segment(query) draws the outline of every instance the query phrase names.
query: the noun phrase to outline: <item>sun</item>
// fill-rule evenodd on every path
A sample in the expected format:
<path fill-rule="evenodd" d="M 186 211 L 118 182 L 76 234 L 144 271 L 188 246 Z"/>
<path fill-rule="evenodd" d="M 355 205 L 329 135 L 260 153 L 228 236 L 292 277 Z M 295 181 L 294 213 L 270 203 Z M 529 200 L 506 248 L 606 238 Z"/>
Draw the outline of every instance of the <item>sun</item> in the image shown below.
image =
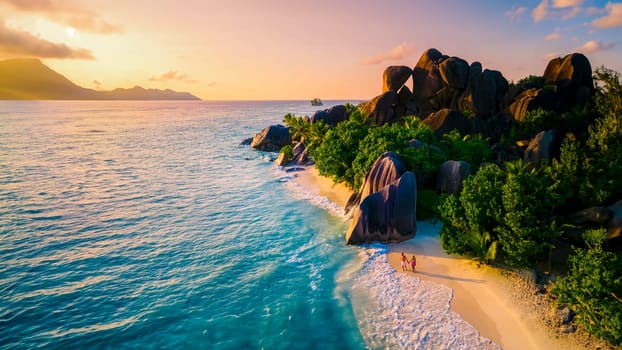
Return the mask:
<path fill-rule="evenodd" d="M 76 29 L 72 27 L 66 27 L 65 29 L 67 36 L 71 37 L 72 38 L 74 37 L 76 33 Z"/>

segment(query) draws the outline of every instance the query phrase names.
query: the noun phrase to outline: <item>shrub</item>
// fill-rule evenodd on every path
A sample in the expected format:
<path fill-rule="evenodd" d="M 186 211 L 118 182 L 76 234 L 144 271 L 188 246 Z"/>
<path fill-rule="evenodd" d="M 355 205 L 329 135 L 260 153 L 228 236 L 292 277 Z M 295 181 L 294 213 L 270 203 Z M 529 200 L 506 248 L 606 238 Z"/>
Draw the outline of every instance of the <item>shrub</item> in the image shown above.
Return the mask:
<path fill-rule="evenodd" d="M 440 197 L 435 190 L 424 189 L 417 192 L 417 219 L 420 220 L 435 219 L 439 217 L 438 208 L 440 201 Z"/>
<path fill-rule="evenodd" d="M 421 158 L 429 159 L 429 156 L 425 150 L 419 150 L 409 147 L 409 141 L 413 139 L 417 139 L 427 142 L 434 142 L 434 136 L 432 130 L 421 122 L 412 122 L 407 127 L 396 123 L 379 126 L 371 127 L 365 137 L 359 144 L 356 156 L 352 164 L 352 174 L 348 178 L 354 188 L 359 187 L 365 174 L 370 168 L 374 161 L 382 154 L 387 151 L 392 151 L 400 155 L 405 159 L 407 167 L 412 170 L 418 175 L 417 166 L 419 165 L 417 155 L 425 155 Z"/>
<path fill-rule="evenodd" d="M 503 171 L 496 164 L 490 164 L 481 168 L 475 175 L 468 178 L 464 181 L 462 190 L 459 198 L 453 195 L 444 196 L 439 207 L 441 217 L 445 225 L 441 233 L 441 245 L 449 253 L 463 254 L 470 251 L 481 260 L 491 260 L 495 258 L 496 250 L 496 235 L 495 231 L 498 226 L 502 216 L 501 193 L 504 177 Z"/>
<path fill-rule="evenodd" d="M 453 253 L 471 252 L 481 260 L 490 260 L 495 258 L 498 244 L 503 252 L 506 263 L 515 266 L 527 266 L 535 262 L 538 255 L 550 247 L 557 234 L 555 223 L 551 218 L 552 212 L 561 202 L 560 197 L 551 192 L 557 189 L 556 182 L 547 175 L 545 168 L 529 168 L 527 164 L 520 161 L 506 164 L 504 171 L 493 163 L 480 168 L 478 172 L 464 181 L 460 197 L 450 196 L 444 197 L 439 207 L 440 214 L 445 226 L 441 239 L 444 248 Z"/>
<path fill-rule="evenodd" d="M 445 159 L 466 161 L 471 165 L 474 172 L 479 168 L 480 164 L 491 159 L 492 154 L 489 147 L 487 140 L 480 135 L 462 135 L 456 130 L 452 130 L 451 132 L 444 135 L 441 141 L 445 151 Z"/>
<path fill-rule="evenodd" d="M 313 159 L 320 174 L 331 178 L 337 182 L 345 181 L 348 185 L 352 186 L 352 163 L 356 156 L 360 141 L 366 136 L 369 126 L 357 120 L 350 119 L 340 123 L 336 127 L 328 129 L 321 142 L 318 142 L 318 146 L 309 149 L 310 154 Z"/>
<path fill-rule="evenodd" d="M 588 249 L 574 249 L 574 254 L 569 257 L 570 269 L 569 274 L 556 281 L 552 292 L 557 294 L 559 302 L 566 303 L 576 312 L 578 322 L 585 326 L 586 330 L 591 334 L 604 339 L 615 345 L 622 345 L 622 257 L 620 253 L 616 254 L 603 250 L 602 246 L 607 236 L 606 229 L 585 231 L 584 237 Z"/>
<path fill-rule="evenodd" d="M 514 266 L 529 266 L 535 262 L 535 258 L 547 248 L 552 247 L 552 242 L 558 234 L 554 221 L 549 220 L 555 207 L 561 204 L 558 197 L 553 192 L 555 184 L 542 168 L 531 168 L 528 164 L 520 161 L 506 163 L 505 182 L 501 188 L 502 210 L 503 214 L 497 231 L 506 262 Z"/>
<path fill-rule="evenodd" d="M 280 153 L 284 153 L 287 157 L 288 159 L 292 159 L 294 155 L 293 152 L 293 146 L 291 145 L 285 145 L 280 149 Z"/>

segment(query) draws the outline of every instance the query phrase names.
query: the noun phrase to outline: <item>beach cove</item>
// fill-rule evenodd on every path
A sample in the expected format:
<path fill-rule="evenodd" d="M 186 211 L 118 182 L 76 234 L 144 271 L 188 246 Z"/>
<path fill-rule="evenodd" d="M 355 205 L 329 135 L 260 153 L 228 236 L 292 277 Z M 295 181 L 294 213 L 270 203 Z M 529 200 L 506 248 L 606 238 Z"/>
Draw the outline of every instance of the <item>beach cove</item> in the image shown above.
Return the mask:
<path fill-rule="evenodd" d="M 537 299 L 535 282 L 530 280 L 527 270 L 520 273 L 504 270 L 481 264 L 466 257 L 448 255 L 441 249 L 439 235 L 441 223 L 418 222 L 417 233 L 413 239 L 397 244 L 385 244 L 382 250 L 386 257 L 385 261 L 399 278 L 391 280 L 402 285 L 393 288 L 385 286 L 399 293 L 411 294 L 413 286 L 420 286 L 421 281 L 442 285 L 451 289 L 450 309 L 475 328 L 480 336 L 492 340 L 490 344 L 483 342 L 481 346 L 506 349 L 567 349 L 575 350 L 600 347 L 606 348 L 606 344 L 589 338 L 585 333 L 557 335 L 554 327 L 546 324 L 546 309 L 533 307 Z M 324 196 L 342 209 L 353 192 L 342 184 L 334 184 L 332 180 L 320 175 L 314 165 L 296 170 L 293 181 L 313 195 Z M 403 305 L 392 310 L 397 312 L 396 319 L 408 319 L 395 325 L 401 325 L 398 331 L 405 331 L 410 328 L 402 323 L 420 322 L 418 315 L 409 314 L 407 305 Z M 400 259 L 402 251 L 409 259 L 414 253 L 417 258 L 416 273 L 401 270 Z M 459 344 L 434 344 L 442 348 L 454 348 Z M 409 302 L 415 304 L 421 301 L 411 297 Z"/>

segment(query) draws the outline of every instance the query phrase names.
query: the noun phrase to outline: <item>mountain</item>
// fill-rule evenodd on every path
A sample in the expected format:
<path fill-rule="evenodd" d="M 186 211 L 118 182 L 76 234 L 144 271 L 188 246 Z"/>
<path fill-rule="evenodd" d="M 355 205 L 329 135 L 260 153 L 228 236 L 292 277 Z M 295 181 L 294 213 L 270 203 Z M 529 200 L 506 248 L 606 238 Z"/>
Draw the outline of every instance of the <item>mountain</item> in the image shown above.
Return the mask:
<path fill-rule="evenodd" d="M 146 89 L 138 86 L 128 89 L 119 88 L 111 91 L 98 91 L 81 87 L 45 65 L 39 59 L 12 59 L 0 61 L 0 100 L 199 100 L 201 99 L 187 92 L 177 92 L 172 90 Z"/>

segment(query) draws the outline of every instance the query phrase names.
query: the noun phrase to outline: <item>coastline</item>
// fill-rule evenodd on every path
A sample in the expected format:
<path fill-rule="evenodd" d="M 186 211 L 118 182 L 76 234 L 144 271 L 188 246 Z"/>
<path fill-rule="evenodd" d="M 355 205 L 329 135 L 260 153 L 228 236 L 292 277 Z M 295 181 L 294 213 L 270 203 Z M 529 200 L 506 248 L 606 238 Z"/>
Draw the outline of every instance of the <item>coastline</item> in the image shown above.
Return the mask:
<path fill-rule="evenodd" d="M 534 282 L 528 281 L 518 273 L 479 264 L 471 259 L 446 254 L 440 246 L 439 231 L 441 225 L 428 222 L 418 222 L 418 231 L 414 239 L 394 244 L 387 244 L 388 263 L 399 273 L 446 286 L 454 291 L 450 304 L 451 310 L 459 315 L 476 329 L 482 336 L 490 339 L 504 349 L 549 349 L 562 348 L 566 349 L 607 348 L 606 344 L 591 338 L 582 330 L 562 335 L 559 328 L 551 322 L 550 301 L 543 301 L 548 295 L 536 295 Z M 309 166 L 297 172 L 293 180 L 310 193 L 325 197 L 343 209 L 352 192 L 344 184 L 333 184 L 332 180 L 319 175 L 315 166 Z M 417 272 L 402 271 L 400 264 L 400 256 L 403 251 L 409 259 L 415 254 L 417 258 Z"/>

